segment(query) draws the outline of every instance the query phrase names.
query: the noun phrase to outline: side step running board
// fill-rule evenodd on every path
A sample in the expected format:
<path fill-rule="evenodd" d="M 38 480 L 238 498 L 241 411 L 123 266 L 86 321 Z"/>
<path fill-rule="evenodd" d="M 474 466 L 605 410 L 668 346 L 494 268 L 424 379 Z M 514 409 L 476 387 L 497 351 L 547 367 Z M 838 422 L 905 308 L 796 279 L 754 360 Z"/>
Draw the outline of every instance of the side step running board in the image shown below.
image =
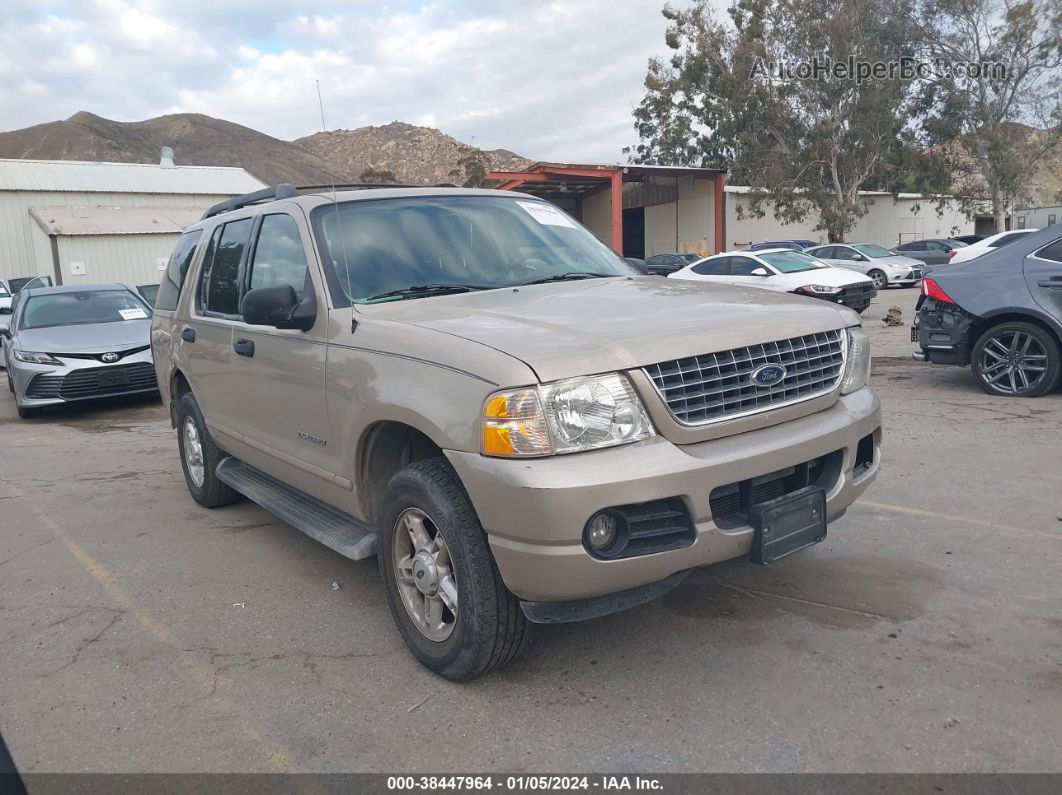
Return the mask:
<path fill-rule="evenodd" d="M 376 554 L 376 534 L 374 529 L 360 520 L 316 498 L 282 482 L 233 457 L 227 457 L 218 464 L 216 474 L 221 481 L 295 528 L 342 555 L 355 560 L 365 559 Z"/>

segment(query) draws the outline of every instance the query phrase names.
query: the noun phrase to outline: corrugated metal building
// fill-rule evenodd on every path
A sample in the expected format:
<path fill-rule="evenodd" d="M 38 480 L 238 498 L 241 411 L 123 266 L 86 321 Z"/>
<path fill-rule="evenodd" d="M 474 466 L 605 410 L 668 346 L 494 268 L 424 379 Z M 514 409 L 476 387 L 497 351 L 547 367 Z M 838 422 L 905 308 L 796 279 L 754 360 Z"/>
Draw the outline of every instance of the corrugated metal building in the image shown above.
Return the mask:
<path fill-rule="evenodd" d="M 205 208 L 226 198 L 261 189 L 265 185 L 241 168 L 173 165 L 172 153 L 165 149 L 159 165 L 72 161 L 0 160 L 0 278 L 46 275 L 58 284 L 120 282 L 132 285 L 158 283 L 161 269 L 182 228 L 200 217 Z"/>

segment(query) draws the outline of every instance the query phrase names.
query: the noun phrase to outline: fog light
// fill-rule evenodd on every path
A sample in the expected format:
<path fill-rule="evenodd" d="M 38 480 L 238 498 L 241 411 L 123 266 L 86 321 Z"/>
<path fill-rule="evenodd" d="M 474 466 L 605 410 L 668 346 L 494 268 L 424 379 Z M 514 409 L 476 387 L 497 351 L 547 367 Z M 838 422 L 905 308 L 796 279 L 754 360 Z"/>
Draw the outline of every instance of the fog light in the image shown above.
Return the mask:
<path fill-rule="evenodd" d="M 618 523 L 615 515 L 608 513 L 601 513 L 590 521 L 588 531 L 588 539 L 592 547 L 597 551 L 605 550 L 613 544 L 617 536 Z"/>

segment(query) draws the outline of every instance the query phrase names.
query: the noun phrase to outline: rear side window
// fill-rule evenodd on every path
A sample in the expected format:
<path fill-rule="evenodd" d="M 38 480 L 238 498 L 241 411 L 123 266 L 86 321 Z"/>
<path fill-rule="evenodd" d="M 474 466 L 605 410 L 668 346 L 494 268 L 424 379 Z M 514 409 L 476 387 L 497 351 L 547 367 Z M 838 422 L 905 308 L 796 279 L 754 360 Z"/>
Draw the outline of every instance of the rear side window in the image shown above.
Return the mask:
<path fill-rule="evenodd" d="M 284 214 L 271 214 L 263 217 L 253 257 L 249 289 L 291 284 L 300 302 L 303 297 L 308 275 L 308 267 L 298 226 L 291 216 Z"/>
<path fill-rule="evenodd" d="M 161 281 L 155 303 L 155 308 L 165 310 L 172 310 L 176 308 L 183 282 L 196 252 L 197 246 L 203 230 L 195 230 L 186 233 L 181 236 L 170 258 Z"/>
<path fill-rule="evenodd" d="M 252 220 L 248 218 L 226 224 L 215 232 L 208 255 L 210 260 L 204 270 L 203 279 L 202 307 L 208 313 L 234 316 L 239 314 L 239 267 L 250 235 Z"/>
<path fill-rule="evenodd" d="M 1059 239 L 1034 254 L 1039 258 L 1056 262 L 1062 263 L 1062 239 Z"/>
<path fill-rule="evenodd" d="M 1021 233 L 1011 233 L 1013 234 L 1005 235 L 992 243 L 992 247 L 997 248 L 1001 247 L 1025 236 Z"/>
<path fill-rule="evenodd" d="M 712 259 L 693 266 L 691 270 L 700 275 L 726 275 L 728 264 L 731 258 L 723 257 L 722 258 Z"/>

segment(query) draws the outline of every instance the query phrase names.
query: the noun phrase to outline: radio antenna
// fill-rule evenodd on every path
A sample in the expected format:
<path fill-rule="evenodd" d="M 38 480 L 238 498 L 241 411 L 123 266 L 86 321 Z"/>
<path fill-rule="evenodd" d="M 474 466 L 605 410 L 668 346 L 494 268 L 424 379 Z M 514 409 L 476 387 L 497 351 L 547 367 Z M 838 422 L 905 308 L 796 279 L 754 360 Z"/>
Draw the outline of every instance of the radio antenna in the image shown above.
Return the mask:
<path fill-rule="evenodd" d="M 351 333 L 356 330 L 357 322 L 355 314 L 353 298 L 351 294 L 352 290 L 352 284 L 350 267 L 345 245 L 345 236 L 342 229 L 342 220 L 338 206 L 335 173 L 329 170 L 332 197 L 338 233 L 340 240 L 340 249 L 342 256 L 346 282 L 345 291 L 351 311 Z M 319 104 L 322 132 L 327 134 L 322 94 L 319 79 L 315 81 Z M 331 254 L 331 245 L 328 250 Z"/>

